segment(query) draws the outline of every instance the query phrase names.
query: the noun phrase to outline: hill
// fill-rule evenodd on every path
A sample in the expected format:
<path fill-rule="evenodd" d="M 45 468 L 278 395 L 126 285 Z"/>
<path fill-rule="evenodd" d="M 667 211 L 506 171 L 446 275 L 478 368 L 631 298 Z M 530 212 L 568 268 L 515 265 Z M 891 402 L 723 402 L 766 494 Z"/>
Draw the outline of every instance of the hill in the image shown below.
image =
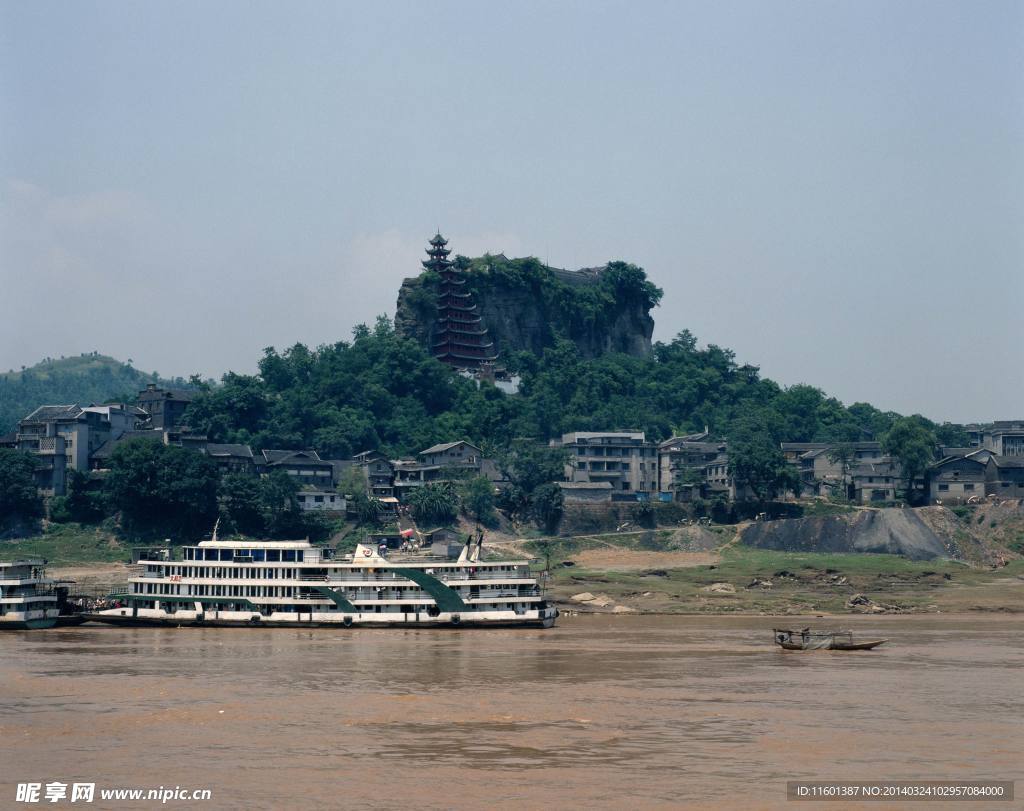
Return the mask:
<path fill-rule="evenodd" d="M 170 381 L 164 380 L 155 372 L 147 374 L 111 357 L 94 353 L 56 359 L 47 358 L 31 367 L 0 374 L 0 434 L 14 430 L 18 421 L 40 405 L 51 403 L 100 403 L 113 400 L 134 400 L 138 391 L 148 383 L 155 382 L 169 384 L 179 387 L 188 385 L 180 378 Z"/>

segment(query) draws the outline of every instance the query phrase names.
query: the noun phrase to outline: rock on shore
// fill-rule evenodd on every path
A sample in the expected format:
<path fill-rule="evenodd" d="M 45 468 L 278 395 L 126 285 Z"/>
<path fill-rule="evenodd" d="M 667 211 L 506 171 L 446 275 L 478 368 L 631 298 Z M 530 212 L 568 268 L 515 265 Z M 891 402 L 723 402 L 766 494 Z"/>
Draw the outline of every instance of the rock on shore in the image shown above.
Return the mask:
<path fill-rule="evenodd" d="M 942 539 L 921 518 L 914 509 L 863 510 L 849 514 L 763 522 L 751 524 L 742 532 L 742 543 L 752 547 L 791 552 L 830 552 L 834 553 L 865 552 L 899 554 L 915 560 L 924 560 L 939 557 L 958 557 L 957 550 L 948 539 Z"/>

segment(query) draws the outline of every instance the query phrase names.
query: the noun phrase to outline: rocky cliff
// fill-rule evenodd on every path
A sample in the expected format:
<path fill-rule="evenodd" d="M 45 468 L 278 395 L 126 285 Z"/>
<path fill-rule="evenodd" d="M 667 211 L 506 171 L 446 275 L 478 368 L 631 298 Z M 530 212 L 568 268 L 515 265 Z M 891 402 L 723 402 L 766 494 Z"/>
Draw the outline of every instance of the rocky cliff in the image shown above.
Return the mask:
<path fill-rule="evenodd" d="M 574 342 L 585 359 L 614 351 L 642 357 L 651 352 L 654 321 L 649 312 L 660 300 L 661 291 L 648 281 L 642 269 L 619 261 L 602 267 L 570 271 L 548 268 L 534 258 L 516 259 L 490 255 L 473 259 L 456 257 L 456 265 L 461 269 L 498 353 L 504 356 L 523 350 L 538 354 L 562 337 Z M 436 294 L 438 279 L 428 271 L 404 280 L 399 292 L 395 324 L 399 331 L 429 346 L 436 327 Z"/>

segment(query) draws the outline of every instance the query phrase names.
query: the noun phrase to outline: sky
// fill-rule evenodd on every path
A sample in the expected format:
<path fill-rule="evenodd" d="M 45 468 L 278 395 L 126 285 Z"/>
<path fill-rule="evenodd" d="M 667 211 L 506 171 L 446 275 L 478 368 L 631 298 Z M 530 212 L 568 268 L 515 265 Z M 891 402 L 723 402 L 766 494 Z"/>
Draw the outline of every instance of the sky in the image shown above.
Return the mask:
<path fill-rule="evenodd" d="M 534 255 L 554 266 L 576 268 L 621 259 L 639 264 L 664 291 L 654 337 L 665 342 L 685 328 L 783 384 L 811 383 L 844 401 L 960 422 L 1024 417 L 1024 16 L 1021 2 L 828 2 L 186 2 L 0 2 L 0 371 L 94 349 L 167 376 L 254 371 L 263 348 L 348 340 L 353 326 L 393 312 L 401 279 L 417 274 L 426 242 L 439 227 L 458 254 Z"/>

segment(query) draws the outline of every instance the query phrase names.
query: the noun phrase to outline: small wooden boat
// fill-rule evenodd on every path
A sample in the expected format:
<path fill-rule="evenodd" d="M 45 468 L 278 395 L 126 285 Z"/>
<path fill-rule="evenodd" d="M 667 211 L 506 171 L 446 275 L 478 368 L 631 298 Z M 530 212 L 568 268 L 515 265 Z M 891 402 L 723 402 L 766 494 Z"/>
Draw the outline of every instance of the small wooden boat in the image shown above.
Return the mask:
<path fill-rule="evenodd" d="M 870 650 L 884 643 L 885 639 L 861 641 L 854 641 L 853 631 L 816 631 L 806 628 L 801 630 L 787 629 L 773 629 L 775 643 L 785 650 L 841 650 L 845 651 L 864 650 Z"/>

